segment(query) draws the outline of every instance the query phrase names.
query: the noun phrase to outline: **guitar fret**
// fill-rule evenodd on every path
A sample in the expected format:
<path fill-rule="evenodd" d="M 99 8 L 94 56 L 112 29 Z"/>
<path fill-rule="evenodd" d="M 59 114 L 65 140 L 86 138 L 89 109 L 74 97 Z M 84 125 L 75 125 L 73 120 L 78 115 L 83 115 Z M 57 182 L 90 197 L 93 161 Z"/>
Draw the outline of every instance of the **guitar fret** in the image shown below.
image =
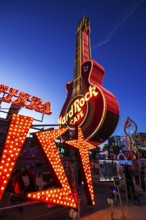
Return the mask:
<path fill-rule="evenodd" d="M 84 50 L 84 53 L 85 55 L 88 54 L 88 51 Z"/>
<path fill-rule="evenodd" d="M 80 83 L 81 85 L 81 80 L 77 80 L 75 79 L 81 78 L 81 66 L 82 62 L 83 62 L 89 59 L 90 58 L 89 43 L 89 33 L 90 29 L 89 22 L 88 18 L 84 18 L 77 26 L 76 43 L 75 59 L 74 66 L 74 82 L 73 84 L 74 90 L 78 90 L 78 92 L 81 88 Z M 74 88 L 76 87 L 77 89 Z"/>

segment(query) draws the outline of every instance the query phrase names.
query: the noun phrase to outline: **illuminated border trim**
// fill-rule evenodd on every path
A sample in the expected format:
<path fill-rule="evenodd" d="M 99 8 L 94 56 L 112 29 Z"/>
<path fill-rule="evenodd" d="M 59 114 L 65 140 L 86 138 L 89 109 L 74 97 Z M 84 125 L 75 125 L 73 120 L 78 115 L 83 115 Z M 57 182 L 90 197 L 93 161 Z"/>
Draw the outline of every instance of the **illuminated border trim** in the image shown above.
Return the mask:
<path fill-rule="evenodd" d="M 103 112 L 99 123 L 98 124 L 98 125 L 92 134 L 86 138 L 86 140 L 91 138 L 94 137 L 94 136 L 97 132 L 99 128 L 100 128 L 104 121 L 104 119 L 106 116 L 107 111 L 106 110 L 105 98 L 101 89 L 100 90 L 100 85 L 99 84 L 98 88 L 100 91 L 103 99 Z M 91 72 L 92 74 L 93 66 L 93 61 L 92 60 L 88 60 L 91 62 L 91 68 L 88 78 L 90 85 L 92 85 L 96 87 L 97 87 L 97 86 L 92 83 L 91 84 L 90 78 Z"/>

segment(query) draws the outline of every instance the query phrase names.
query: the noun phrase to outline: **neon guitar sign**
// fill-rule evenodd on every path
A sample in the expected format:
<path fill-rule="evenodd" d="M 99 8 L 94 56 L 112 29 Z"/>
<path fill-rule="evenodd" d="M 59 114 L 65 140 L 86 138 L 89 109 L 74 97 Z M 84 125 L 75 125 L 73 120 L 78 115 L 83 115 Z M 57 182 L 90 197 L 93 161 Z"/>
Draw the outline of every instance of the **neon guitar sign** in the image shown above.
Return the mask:
<path fill-rule="evenodd" d="M 90 31 L 89 19 L 84 16 L 77 26 L 76 43 L 75 61 L 74 72 L 74 78 L 72 82 L 68 82 L 66 86 L 67 93 L 67 97 L 60 114 L 59 120 L 59 124 L 75 124 L 80 125 L 85 139 L 89 141 L 94 144 L 99 144 L 105 141 L 112 134 L 116 127 L 118 122 L 119 116 L 119 106 L 117 101 L 114 95 L 106 89 L 102 87 L 102 83 L 104 75 L 104 68 L 99 64 L 94 61 L 91 57 L 90 39 L 89 35 Z"/>

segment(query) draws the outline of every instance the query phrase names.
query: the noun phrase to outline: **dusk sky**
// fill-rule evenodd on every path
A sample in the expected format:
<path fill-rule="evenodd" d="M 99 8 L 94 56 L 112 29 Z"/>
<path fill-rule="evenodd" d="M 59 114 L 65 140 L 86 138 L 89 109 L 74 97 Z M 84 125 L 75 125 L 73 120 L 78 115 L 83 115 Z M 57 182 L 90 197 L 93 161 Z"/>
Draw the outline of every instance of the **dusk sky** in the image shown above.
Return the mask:
<path fill-rule="evenodd" d="M 92 0 L 88 1 L 78 0 L 71 1 L 67 0 L 0 0 L 0 84 L 4 84 L 40 98 L 44 101 L 49 101 L 53 104 L 51 108 L 52 112 L 52 116 L 45 116 L 43 123 L 52 124 L 57 124 L 59 115 L 66 98 L 66 83 L 73 80 L 74 68 L 75 41 L 76 39 L 76 28 L 78 23 L 84 15 L 89 17 L 91 30 L 90 36 L 91 42 L 91 55 L 93 59 L 104 67 L 105 73 L 103 87 L 113 93 L 117 99 L 120 107 L 120 117 L 117 127 L 112 135 L 124 135 L 122 119 L 126 120 L 128 116 L 137 123 L 138 128 L 138 132 L 146 132 L 146 37 L 146 0 Z"/>

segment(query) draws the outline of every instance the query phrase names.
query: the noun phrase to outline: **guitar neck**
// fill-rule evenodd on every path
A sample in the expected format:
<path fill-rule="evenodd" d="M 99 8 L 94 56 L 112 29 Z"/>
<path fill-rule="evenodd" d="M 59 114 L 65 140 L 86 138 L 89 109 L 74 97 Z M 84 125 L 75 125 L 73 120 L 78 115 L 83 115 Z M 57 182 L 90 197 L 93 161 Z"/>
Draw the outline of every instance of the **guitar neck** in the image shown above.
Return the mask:
<path fill-rule="evenodd" d="M 90 59 L 91 57 L 90 39 L 90 35 L 89 37 L 90 31 L 90 27 L 89 20 L 85 15 L 79 23 L 77 27 L 76 42 L 75 60 L 74 67 L 74 72 L 73 89 L 74 93 L 72 94 L 77 93 L 81 90 L 81 64 L 86 61 Z"/>

